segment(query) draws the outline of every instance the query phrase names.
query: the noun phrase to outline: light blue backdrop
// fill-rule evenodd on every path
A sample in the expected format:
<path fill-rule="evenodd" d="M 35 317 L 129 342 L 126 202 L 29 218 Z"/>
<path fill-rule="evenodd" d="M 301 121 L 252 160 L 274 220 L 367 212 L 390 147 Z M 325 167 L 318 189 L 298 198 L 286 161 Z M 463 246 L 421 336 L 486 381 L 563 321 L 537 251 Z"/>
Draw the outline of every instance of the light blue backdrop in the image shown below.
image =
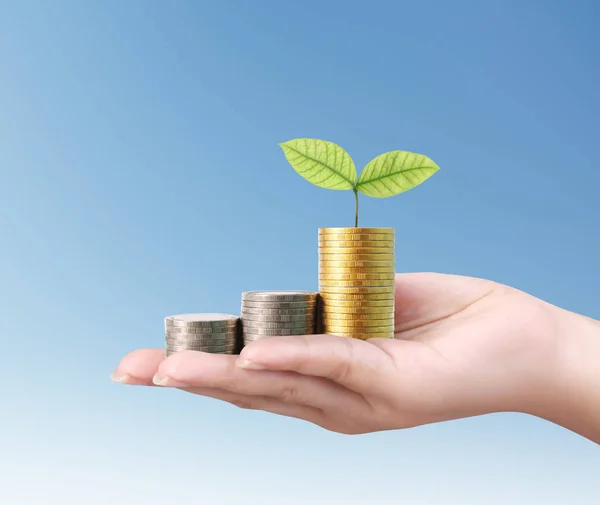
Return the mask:
<path fill-rule="evenodd" d="M 361 225 L 397 228 L 397 271 L 436 271 L 481 276 L 512 285 L 569 309 L 600 319 L 598 117 L 600 113 L 597 23 L 600 9 L 594 1 L 400 2 L 284 1 L 0 1 L 0 307 L 2 324 L 0 502 L 9 505 L 59 503 L 67 504 L 392 503 L 415 504 L 598 504 L 600 453 L 594 444 L 546 422 L 511 413 L 360 437 L 339 436 L 299 421 L 239 409 L 175 391 L 113 385 L 107 376 L 125 353 L 136 348 L 162 346 L 162 317 L 188 311 L 238 311 L 241 291 L 252 289 L 317 289 L 316 232 L 320 226 L 352 226 L 353 193 L 324 191 L 302 180 L 285 161 L 277 142 L 304 136 L 328 139 L 347 147 L 359 167 L 381 152 L 398 148 L 429 154 L 442 169 L 418 189 L 387 200 L 361 199 Z"/>

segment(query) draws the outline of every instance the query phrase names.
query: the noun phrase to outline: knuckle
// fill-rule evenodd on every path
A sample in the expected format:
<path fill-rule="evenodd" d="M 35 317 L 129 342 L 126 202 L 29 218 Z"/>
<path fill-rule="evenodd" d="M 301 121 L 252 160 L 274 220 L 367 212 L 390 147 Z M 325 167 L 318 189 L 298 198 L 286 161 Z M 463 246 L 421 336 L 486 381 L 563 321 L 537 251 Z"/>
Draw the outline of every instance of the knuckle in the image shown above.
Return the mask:
<path fill-rule="evenodd" d="M 160 368 L 163 373 L 171 378 L 175 380 L 180 380 L 182 373 L 182 361 L 185 360 L 185 355 L 188 351 L 184 351 L 179 353 L 176 353 L 165 360 Z"/>
<path fill-rule="evenodd" d="M 337 364 L 332 372 L 333 380 L 336 382 L 342 383 L 346 382 L 350 379 L 351 375 L 351 368 L 350 364 L 344 361 Z"/>
<path fill-rule="evenodd" d="M 283 389 L 282 390 L 280 394 L 281 399 L 286 403 L 294 403 L 298 398 L 298 390 L 294 387 L 287 387 Z"/>
<path fill-rule="evenodd" d="M 354 351 L 353 342 L 349 339 L 345 339 L 341 341 L 346 348 L 333 368 L 332 372 L 333 380 L 342 383 L 350 380 L 352 373 L 352 366 Z"/>

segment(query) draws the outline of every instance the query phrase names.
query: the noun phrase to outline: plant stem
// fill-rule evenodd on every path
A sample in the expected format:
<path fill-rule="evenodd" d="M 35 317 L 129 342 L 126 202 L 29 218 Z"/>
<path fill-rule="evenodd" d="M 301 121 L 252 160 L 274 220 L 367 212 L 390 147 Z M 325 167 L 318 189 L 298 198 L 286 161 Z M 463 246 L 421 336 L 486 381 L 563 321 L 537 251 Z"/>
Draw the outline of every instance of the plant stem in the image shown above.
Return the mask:
<path fill-rule="evenodd" d="M 355 227 L 358 228 L 358 216 L 359 208 L 358 191 L 355 187 L 353 190 L 355 195 L 356 208 L 355 221 Z"/>

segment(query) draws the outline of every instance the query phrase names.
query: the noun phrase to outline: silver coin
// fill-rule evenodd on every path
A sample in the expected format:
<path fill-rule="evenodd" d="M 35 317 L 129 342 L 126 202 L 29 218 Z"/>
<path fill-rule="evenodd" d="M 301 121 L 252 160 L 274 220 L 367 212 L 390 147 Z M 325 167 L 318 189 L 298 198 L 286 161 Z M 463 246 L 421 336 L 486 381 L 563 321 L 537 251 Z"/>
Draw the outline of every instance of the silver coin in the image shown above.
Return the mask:
<path fill-rule="evenodd" d="M 242 333 L 250 331 L 259 330 L 262 328 L 267 328 L 277 330 L 298 330 L 311 328 L 315 325 L 315 321 L 307 321 L 291 323 L 279 323 L 271 321 L 245 321 L 242 329 Z"/>
<path fill-rule="evenodd" d="M 294 329 L 287 328 L 281 329 L 261 328 L 257 328 L 253 327 L 247 329 L 243 332 L 244 337 L 249 336 L 254 336 L 269 335 L 273 336 L 296 335 L 303 335 L 315 333 L 312 327 L 308 328 L 292 328 Z"/>
<path fill-rule="evenodd" d="M 233 347 L 227 348 L 195 348 L 173 347 L 169 347 L 164 348 L 167 350 L 172 351 L 192 351 L 210 353 L 232 353 L 234 349 Z"/>
<path fill-rule="evenodd" d="M 183 314 L 165 317 L 165 325 L 173 326 L 196 327 L 215 327 L 234 326 L 238 320 L 238 316 L 230 314 L 216 313 L 199 313 L 195 314 Z"/>
<path fill-rule="evenodd" d="M 217 347 L 217 348 L 224 347 L 231 347 L 236 345 L 238 341 L 232 342 L 216 342 L 206 343 L 180 342 L 166 341 L 165 343 L 166 347 L 173 347 L 192 348 L 196 349 Z"/>
<path fill-rule="evenodd" d="M 206 345 L 196 345 L 187 343 L 183 344 L 174 344 L 170 343 L 165 346 L 171 349 L 178 349 L 201 350 L 215 350 L 228 349 L 234 347 L 233 344 L 224 345 L 222 344 L 216 345 L 218 344 Z"/>
<path fill-rule="evenodd" d="M 199 333 L 177 332 L 172 332 L 167 329 L 165 332 L 165 336 L 169 336 L 173 338 L 202 340 L 223 339 L 233 338 L 239 333 L 239 329 L 236 329 L 236 331 L 225 332 L 221 333 Z M 241 322 L 240 327 L 241 329 Z"/>
<path fill-rule="evenodd" d="M 207 345 L 220 343 L 224 344 L 228 344 L 237 340 L 237 336 L 228 338 L 195 338 L 197 339 L 190 338 L 186 338 L 174 337 L 168 334 L 165 338 L 165 342 L 184 343 L 188 342 L 192 344 L 207 344 Z"/>
<path fill-rule="evenodd" d="M 248 345 L 252 342 L 260 340 L 266 338 L 286 338 L 286 336 L 294 336 L 292 335 L 266 335 L 262 334 L 264 335 L 249 335 L 245 336 L 243 341 L 244 345 Z"/>
<path fill-rule="evenodd" d="M 179 348 L 165 348 L 166 351 L 175 352 L 191 351 L 198 352 L 210 353 L 219 354 L 232 354 L 235 349 L 225 349 L 227 348 L 219 349 L 201 349 Z"/>
<path fill-rule="evenodd" d="M 274 315 L 252 314 L 242 313 L 241 319 L 243 324 L 244 321 L 260 321 L 283 322 L 299 322 L 310 321 L 315 319 L 315 314 L 295 315 Z"/>
<path fill-rule="evenodd" d="M 228 331 L 232 330 L 237 326 L 238 322 L 232 323 L 213 323 L 209 325 L 203 324 L 204 325 L 186 324 L 179 324 L 165 321 L 164 327 L 169 329 L 176 328 L 182 328 L 182 330 L 187 330 L 191 332 L 199 332 L 197 333 L 215 331 L 217 332 Z"/>
<path fill-rule="evenodd" d="M 242 300 L 247 301 L 281 302 L 295 302 L 316 300 L 317 296 L 317 292 L 301 291 L 250 291 L 242 293 Z"/>
<path fill-rule="evenodd" d="M 233 342 L 237 340 L 238 336 L 231 336 L 224 338 L 183 338 L 179 336 L 170 335 L 166 334 L 165 337 L 165 341 L 176 342 L 206 343 L 208 344 L 218 342 Z"/>
<path fill-rule="evenodd" d="M 183 336 L 180 334 L 174 334 L 166 333 L 165 338 L 173 340 L 184 341 L 204 341 L 208 342 L 215 341 L 227 341 L 234 340 L 237 336 L 237 332 L 236 334 L 220 336 L 221 337 L 193 335 L 189 336 Z"/>
<path fill-rule="evenodd" d="M 235 332 L 237 327 L 239 323 L 234 326 L 222 327 L 223 328 L 215 327 L 210 328 L 208 327 L 189 327 L 175 326 L 165 325 L 165 331 L 168 331 L 172 333 L 191 334 L 206 335 L 217 334 L 223 334 L 228 333 Z"/>
<path fill-rule="evenodd" d="M 243 331 L 258 329 L 301 329 L 312 328 L 314 325 L 314 321 L 306 322 L 289 322 L 285 323 L 275 322 L 266 322 L 248 321 L 243 322 Z"/>
<path fill-rule="evenodd" d="M 263 308 L 305 308 L 314 306 L 317 302 L 316 297 L 314 300 L 298 301 L 270 301 L 250 300 L 246 300 L 242 299 L 241 305 L 246 307 Z"/>
<path fill-rule="evenodd" d="M 311 327 L 315 325 L 316 321 L 315 319 L 310 319 L 303 321 L 282 322 L 276 321 L 267 321 L 245 320 L 242 324 L 242 333 L 245 329 L 252 328 L 281 328 L 279 329 L 288 328 L 306 328 Z"/>
<path fill-rule="evenodd" d="M 316 309 L 316 305 L 315 305 L 308 309 L 302 308 L 283 309 L 273 308 L 258 308 L 242 307 L 241 314 L 242 318 L 246 315 L 311 315 L 315 313 Z"/>

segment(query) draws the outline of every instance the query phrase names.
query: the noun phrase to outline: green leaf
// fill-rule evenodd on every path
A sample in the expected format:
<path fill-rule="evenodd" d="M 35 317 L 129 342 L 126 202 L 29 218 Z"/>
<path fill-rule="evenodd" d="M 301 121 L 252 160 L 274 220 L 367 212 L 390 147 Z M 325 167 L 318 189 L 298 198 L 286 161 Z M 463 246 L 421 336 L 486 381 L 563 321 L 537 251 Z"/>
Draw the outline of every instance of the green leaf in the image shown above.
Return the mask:
<path fill-rule="evenodd" d="M 384 198 L 404 192 L 420 184 L 430 177 L 439 170 L 438 165 L 426 156 L 405 151 L 398 150 L 382 154 L 374 158 L 365 166 L 358 180 L 357 189 L 364 194 L 376 198 Z"/>
<path fill-rule="evenodd" d="M 323 188 L 335 190 L 346 190 L 354 188 L 357 176 L 354 162 L 348 153 L 338 145 L 331 142 L 315 139 L 300 138 L 288 141 L 280 144 L 288 161 L 297 173 L 313 184 Z"/>

